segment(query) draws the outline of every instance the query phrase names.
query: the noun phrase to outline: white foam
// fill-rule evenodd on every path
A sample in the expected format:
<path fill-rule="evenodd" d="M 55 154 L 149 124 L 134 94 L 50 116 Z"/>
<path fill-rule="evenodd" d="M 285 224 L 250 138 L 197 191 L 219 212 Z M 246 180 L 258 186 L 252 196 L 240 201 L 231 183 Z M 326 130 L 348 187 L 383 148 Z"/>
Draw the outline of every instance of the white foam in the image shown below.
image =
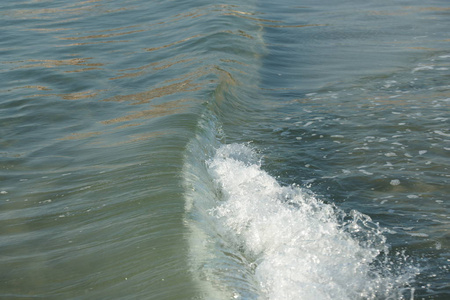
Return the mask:
<path fill-rule="evenodd" d="M 438 130 L 433 131 L 437 134 L 448 137 L 450 137 L 450 134 L 445 133 L 439 130 Z"/>
<path fill-rule="evenodd" d="M 400 185 L 400 180 L 396 179 L 394 179 L 390 181 L 390 184 L 394 186 Z"/>
<path fill-rule="evenodd" d="M 432 70 L 434 69 L 434 65 L 427 65 L 419 64 L 419 66 L 413 69 L 412 72 L 413 73 L 414 73 L 418 71 L 428 70 Z"/>
<path fill-rule="evenodd" d="M 265 299 L 360 299 L 388 298 L 400 299 L 403 288 L 410 279 L 410 275 L 400 272 L 395 275 L 391 269 L 393 262 L 384 264 L 381 259 L 387 252 L 387 246 L 381 229 L 366 216 L 356 211 L 346 214 L 332 205 L 322 202 L 308 191 L 296 186 L 281 186 L 276 179 L 262 169 L 257 154 L 247 146 L 240 144 L 222 145 L 217 151 L 216 155 L 208 162 L 209 172 L 216 183 L 221 199 L 214 208 L 210 209 L 211 218 L 215 221 L 219 230 L 218 235 L 227 240 L 227 244 L 234 245 L 234 250 L 242 254 L 254 271 L 254 277 L 259 283 L 261 297 Z M 398 265 L 407 264 L 403 261 L 395 263 Z"/>
<path fill-rule="evenodd" d="M 363 169 L 359 170 L 360 172 L 366 175 L 373 175 L 374 173 L 369 172 Z"/>

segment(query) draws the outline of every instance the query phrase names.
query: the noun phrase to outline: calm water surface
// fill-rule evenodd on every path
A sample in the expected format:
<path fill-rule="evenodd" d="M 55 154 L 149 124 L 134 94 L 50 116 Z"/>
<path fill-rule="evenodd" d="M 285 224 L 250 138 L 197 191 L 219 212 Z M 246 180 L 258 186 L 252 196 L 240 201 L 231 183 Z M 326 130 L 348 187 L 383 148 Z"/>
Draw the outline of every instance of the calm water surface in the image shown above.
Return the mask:
<path fill-rule="evenodd" d="M 450 7 L 446 1 L 303 1 L 285 0 L 275 3 L 268 1 L 121 1 L 109 0 L 67 1 L 3 1 L 0 5 L 0 158 L 0 299 L 446 299 L 450 298 L 450 244 L 449 187 L 450 171 Z"/>

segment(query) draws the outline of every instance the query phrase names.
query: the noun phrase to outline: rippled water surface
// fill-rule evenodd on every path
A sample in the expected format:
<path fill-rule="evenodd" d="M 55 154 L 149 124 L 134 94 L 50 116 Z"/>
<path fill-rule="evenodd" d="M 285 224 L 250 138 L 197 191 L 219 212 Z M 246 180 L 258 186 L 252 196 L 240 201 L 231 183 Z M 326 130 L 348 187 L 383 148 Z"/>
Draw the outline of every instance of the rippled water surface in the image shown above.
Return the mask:
<path fill-rule="evenodd" d="M 450 7 L 446 1 L 290 1 L 146 1 L 136 0 L 30 1 L 3 1 L 0 5 L 0 190 L 0 299 L 448 299 L 450 295 L 450 238 L 449 194 L 450 162 Z"/>

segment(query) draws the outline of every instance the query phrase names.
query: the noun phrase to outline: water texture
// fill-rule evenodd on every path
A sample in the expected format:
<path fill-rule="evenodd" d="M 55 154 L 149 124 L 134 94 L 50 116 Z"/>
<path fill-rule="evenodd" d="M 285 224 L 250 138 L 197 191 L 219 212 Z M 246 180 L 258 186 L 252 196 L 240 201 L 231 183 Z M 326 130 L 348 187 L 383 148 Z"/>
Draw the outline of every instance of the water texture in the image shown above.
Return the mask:
<path fill-rule="evenodd" d="M 450 297 L 449 171 L 450 131 L 450 8 L 445 0 L 421 1 L 263 1 L 144 1 L 140 0 L 34 1 L 0 2 L 0 267 L 0 299 L 446 299 Z"/>

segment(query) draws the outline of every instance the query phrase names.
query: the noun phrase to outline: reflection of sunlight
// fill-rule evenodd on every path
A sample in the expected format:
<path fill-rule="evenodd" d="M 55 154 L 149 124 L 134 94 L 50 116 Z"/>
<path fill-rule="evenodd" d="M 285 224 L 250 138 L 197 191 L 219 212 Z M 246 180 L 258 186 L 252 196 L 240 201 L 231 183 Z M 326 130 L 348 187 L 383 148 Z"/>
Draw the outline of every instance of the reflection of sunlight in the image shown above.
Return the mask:
<path fill-rule="evenodd" d="M 100 122 L 107 125 L 139 119 L 145 119 L 159 117 L 183 112 L 190 106 L 184 103 L 191 99 L 183 99 L 152 106 L 152 109 L 141 111 L 135 112 L 131 114 L 124 116 L 104 121 Z"/>
<path fill-rule="evenodd" d="M 71 59 L 58 60 L 44 59 L 45 60 L 33 59 L 27 60 L 24 62 L 31 62 L 35 64 L 28 64 L 17 67 L 17 69 L 30 68 L 36 68 L 41 67 L 48 68 L 52 68 L 60 66 L 91 66 L 93 67 L 102 66 L 105 64 L 99 63 L 88 63 L 88 61 L 93 58 L 75 58 Z M 15 62 L 10 62 L 13 63 Z"/>
<path fill-rule="evenodd" d="M 191 84 L 192 80 L 186 80 L 181 82 L 168 85 L 161 87 L 155 88 L 151 90 L 134 94 L 124 95 L 115 96 L 111 98 L 105 99 L 102 101 L 111 102 L 120 102 L 129 101 L 134 102 L 131 104 L 142 104 L 150 102 L 152 99 L 169 95 L 180 92 L 193 91 L 199 90 L 201 88 L 201 84 Z"/>

